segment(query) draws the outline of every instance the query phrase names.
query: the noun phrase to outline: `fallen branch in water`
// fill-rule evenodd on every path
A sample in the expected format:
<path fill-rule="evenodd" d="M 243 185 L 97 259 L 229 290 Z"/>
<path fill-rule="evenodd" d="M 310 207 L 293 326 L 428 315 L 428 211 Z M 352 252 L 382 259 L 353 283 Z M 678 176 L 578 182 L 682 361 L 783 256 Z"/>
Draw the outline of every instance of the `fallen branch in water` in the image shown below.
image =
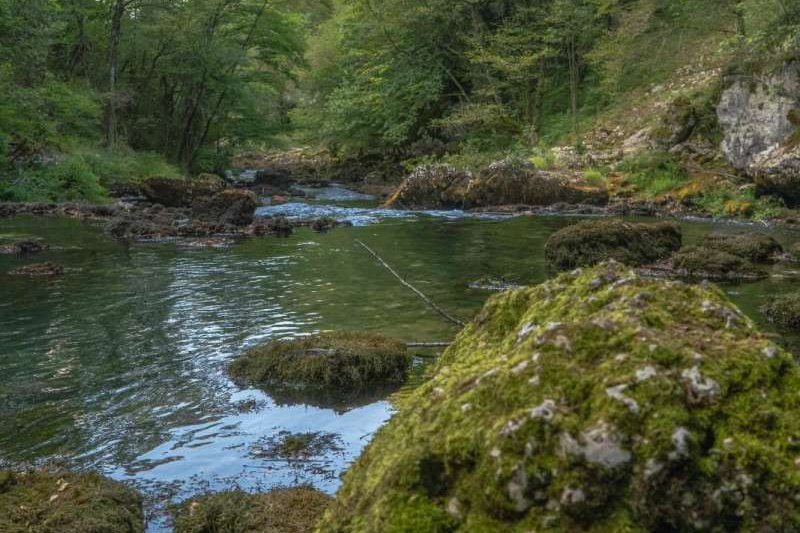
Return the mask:
<path fill-rule="evenodd" d="M 444 347 L 448 347 L 453 343 L 449 342 L 410 342 L 405 344 L 409 348 L 429 348 Z"/>
<path fill-rule="evenodd" d="M 364 248 L 372 255 L 396 278 L 405 286 L 415 293 L 439 314 L 444 318 L 453 323 L 462 327 L 466 325 L 463 321 L 451 315 L 446 311 L 440 307 L 422 292 L 402 278 L 396 271 L 373 250 L 363 242 L 357 239 L 355 241 Z"/>

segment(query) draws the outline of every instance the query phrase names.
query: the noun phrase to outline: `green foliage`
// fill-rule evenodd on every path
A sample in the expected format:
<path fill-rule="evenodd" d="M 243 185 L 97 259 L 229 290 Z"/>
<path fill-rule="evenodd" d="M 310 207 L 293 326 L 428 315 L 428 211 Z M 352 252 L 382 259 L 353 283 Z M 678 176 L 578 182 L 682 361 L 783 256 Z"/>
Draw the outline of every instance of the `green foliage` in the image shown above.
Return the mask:
<path fill-rule="evenodd" d="M 71 201 L 87 201 L 95 203 L 102 203 L 108 200 L 106 189 L 100 183 L 100 179 L 86 159 L 80 156 L 71 156 L 64 160 L 43 166 L 22 171 L 9 182 L 0 182 L 0 199 L 11 201 L 39 201 L 43 200 L 56 202 Z"/>
<path fill-rule="evenodd" d="M 627 179 L 643 193 L 648 196 L 655 197 L 675 189 L 686 181 L 688 174 L 677 159 L 669 153 L 655 150 L 650 150 L 628 157 L 621 164 L 618 169 L 628 174 Z"/>

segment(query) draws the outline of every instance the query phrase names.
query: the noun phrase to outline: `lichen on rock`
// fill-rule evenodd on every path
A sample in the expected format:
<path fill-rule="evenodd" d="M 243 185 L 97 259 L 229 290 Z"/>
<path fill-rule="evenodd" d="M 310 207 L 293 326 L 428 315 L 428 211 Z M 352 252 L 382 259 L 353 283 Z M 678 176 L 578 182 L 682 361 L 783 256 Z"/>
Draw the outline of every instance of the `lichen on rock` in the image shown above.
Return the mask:
<path fill-rule="evenodd" d="M 682 235 L 679 225 L 671 222 L 647 223 L 635 223 L 614 219 L 610 220 L 589 220 L 565 227 L 552 235 L 545 244 L 545 257 L 552 268 L 563 270 L 594 265 L 607 260 L 614 260 L 633 266 L 641 266 L 667 257 L 681 247 Z"/>
<path fill-rule="evenodd" d="M 141 498 L 136 491 L 122 484 L 94 473 L 81 474 L 53 471 L 10 472 L 0 470 L 0 532 L 10 533 L 144 533 L 144 518 Z"/>
<path fill-rule="evenodd" d="M 439 360 L 429 380 L 400 402 L 398 414 L 383 428 L 349 472 L 335 500 L 318 527 L 319 533 L 340 532 L 660 531 L 800 531 L 800 416 L 800 369 L 790 355 L 773 344 L 715 287 L 641 278 L 633 271 L 614 262 L 562 275 L 542 285 L 496 295 Z"/>

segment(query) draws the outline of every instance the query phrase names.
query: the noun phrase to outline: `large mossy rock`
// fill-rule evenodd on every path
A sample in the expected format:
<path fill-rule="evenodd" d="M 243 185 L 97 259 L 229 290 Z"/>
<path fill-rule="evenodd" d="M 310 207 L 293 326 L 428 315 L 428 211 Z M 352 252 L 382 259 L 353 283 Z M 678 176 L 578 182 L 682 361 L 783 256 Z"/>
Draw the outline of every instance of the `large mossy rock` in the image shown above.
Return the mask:
<path fill-rule="evenodd" d="M 0 470 L 0 531 L 6 533 L 144 533 L 144 518 L 141 498 L 136 491 L 122 484 L 94 473 L 84 474 L 45 472 L 41 471 L 18 473 Z"/>
<path fill-rule="evenodd" d="M 204 174 L 194 178 L 187 179 L 154 177 L 145 180 L 142 185 L 142 192 L 149 201 L 167 207 L 190 207 L 199 201 L 213 196 L 227 188 L 224 180 L 214 175 Z"/>
<path fill-rule="evenodd" d="M 187 501 L 177 509 L 175 516 L 175 533 L 309 533 L 323 513 L 325 508 L 330 501 L 330 497 L 312 488 L 300 487 L 291 489 L 279 489 L 263 494 L 251 494 L 240 491 L 220 493 L 203 496 Z"/>
<path fill-rule="evenodd" d="M 238 189 L 227 189 L 212 196 L 198 200 L 193 206 L 193 216 L 197 218 L 217 221 L 221 223 L 236 226 L 248 226 L 253 222 L 258 203 L 256 195 L 250 191 Z"/>
<path fill-rule="evenodd" d="M 416 168 L 403 182 L 385 204 L 389 207 L 411 209 L 455 209 L 464 207 L 467 191 L 473 176 L 470 172 L 461 171 L 449 165 L 424 165 Z"/>
<path fill-rule="evenodd" d="M 641 266 L 667 257 L 681 247 L 682 237 L 680 226 L 671 222 L 649 223 L 635 223 L 615 220 L 587 220 L 564 228 L 553 234 L 548 240 L 545 246 L 545 258 L 551 267 L 560 270 L 565 270 L 594 265 L 610 259 L 632 266 Z"/>
<path fill-rule="evenodd" d="M 680 275 L 687 277 L 720 280 L 758 279 L 766 276 L 767 272 L 764 267 L 773 262 L 784 251 L 780 244 L 767 234 L 741 232 L 729 234 L 714 233 L 707 235 L 700 245 L 683 247 L 672 258 L 672 268 Z"/>
<path fill-rule="evenodd" d="M 493 532 L 800 531 L 800 370 L 791 355 L 774 346 L 717 288 L 645 279 L 615 262 L 566 274 L 539 286 L 495 295 L 438 362 L 430 379 L 399 404 L 399 412 L 378 434 L 345 477 L 343 486 L 319 526 L 318 532 Z"/>
<path fill-rule="evenodd" d="M 532 165 L 499 160 L 480 171 L 476 179 L 472 181 L 467 192 L 466 203 L 471 207 L 486 207 L 518 204 L 532 206 L 549 206 L 555 204 L 575 204 L 604 205 L 608 203 L 608 192 L 604 189 L 567 176 L 535 169 Z"/>
<path fill-rule="evenodd" d="M 325 389 L 348 390 L 365 390 L 383 384 L 403 382 L 411 362 L 404 343 L 379 334 L 350 332 L 329 332 L 285 341 L 274 341 L 252 348 L 230 365 L 229 372 L 233 377 L 252 384 L 314 390 Z"/>
<path fill-rule="evenodd" d="M 415 209 L 453 209 L 476 208 L 510 205 L 549 206 L 555 204 L 581 204 L 604 205 L 608 202 L 608 194 L 605 189 L 592 186 L 578 179 L 554 173 L 536 170 L 531 164 L 504 161 L 498 161 L 482 169 L 476 175 L 447 165 L 431 165 L 418 167 L 406 179 L 387 202 L 388 207 Z"/>

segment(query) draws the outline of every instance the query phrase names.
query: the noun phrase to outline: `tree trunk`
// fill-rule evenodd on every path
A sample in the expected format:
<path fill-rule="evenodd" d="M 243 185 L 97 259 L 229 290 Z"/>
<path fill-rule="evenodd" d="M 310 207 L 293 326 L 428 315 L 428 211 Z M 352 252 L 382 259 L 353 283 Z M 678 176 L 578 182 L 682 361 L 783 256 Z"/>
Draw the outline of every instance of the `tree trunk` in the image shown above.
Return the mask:
<path fill-rule="evenodd" d="M 119 56 L 119 48 L 121 37 L 121 27 L 127 4 L 125 0 L 115 0 L 112 13 L 112 19 L 109 52 L 109 90 L 108 103 L 106 117 L 106 142 L 109 149 L 113 150 L 117 143 L 117 100 L 116 96 L 117 82 L 117 75 Z"/>
<path fill-rule="evenodd" d="M 575 143 L 579 144 L 580 140 L 578 114 L 578 91 L 579 79 L 578 62 L 575 38 L 573 34 L 568 41 L 568 55 L 569 65 L 570 87 L 571 110 L 575 139 Z"/>

